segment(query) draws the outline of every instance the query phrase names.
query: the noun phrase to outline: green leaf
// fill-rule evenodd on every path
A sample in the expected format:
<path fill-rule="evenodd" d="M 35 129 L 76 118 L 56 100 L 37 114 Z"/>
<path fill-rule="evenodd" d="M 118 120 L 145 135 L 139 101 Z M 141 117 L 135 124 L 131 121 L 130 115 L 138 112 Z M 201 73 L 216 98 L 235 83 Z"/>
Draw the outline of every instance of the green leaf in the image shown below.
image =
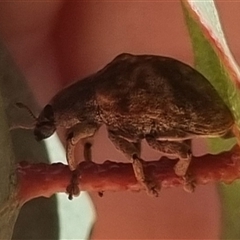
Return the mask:
<path fill-rule="evenodd" d="M 193 11 L 186 2 L 182 2 L 183 11 L 187 27 L 191 38 L 196 69 L 204 75 L 208 79 L 231 110 L 235 118 L 237 125 L 240 126 L 240 95 L 239 91 L 234 84 L 230 70 L 225 64 L 225 62 L 218 53 L 216 45 L 208 38 L 210 33 L 206 33 L 206 28 L 203 32 L 203 26 Z M 240 239 L 240 181 L 236 181 L 230 185 L 220 184 L 219 186 L 220 200 L 222 204 L 222 216 L 221 239 Z M 208 147 L 211 153 L 218 153 L 232 148 L 232 146 L 236 144 L 236 140 L 233 138 L 228 140 L 224 139 L 212 139 L 207 141 Z"/>
<path fill-rule="evenodd" d="M 0 239 L 11 239 L 12 234 L 15 222 L 17 218 L 19 211 L 19 205 L 17 199 L 15 198 L 16 184 L 15 163 L 15 159 L 11 139 L 8 128 L 8 123 L 3 100 L 1 93 L 0 96 L 0 135 L 1 133 L 0 142 Z M 1 74 L 0 79 L 5 71 L 9 70 L 9 68 L 5 66 L 5 59 L 3 51 L 0 45 L 0 70 Z"/>
<path fill-rule="evenodd" d="M 240 239 L 240 227 L 239 229 L 240 219 L 240 181 L 238 180 L 231 184 L 231 185 L 222 184 L 221 183 L 219 188 L 220 200 L 223 207 L 222 208 L 222 214 L 221 212 L 222 218 L 221 227 L 222 231 L 221 235 L 221 239 Z"/>
<path fill-rule="evenodd" d="M 0 225 L 0 239 L 14 239 L 44 239 L 49 238 L 54 239 L 58 239 L 58 218 L 56 210 L 56 200 L 54 196 L 49 200 L 41 198 L 32 201 L 24 205 L 19 213 L 20 206 L 15 196 L 16 195 L 15 186 L 17 182 L 15 174 L 16 162 L 26 160 L 41 162 L 48 162 L 48 156 L 44 145 L 35 141 L 32 131 L 21 129 L 16 129 L 9 131 L 9 126 L 28 125 L 31 119 L 27 113 L 16 107 L 16 102 L 21 102 L 28 103 L 32 109 L 36 109 L 35 101 L 20 72 L 15 65 L 6 49 L 0 40 L 0 117 L 0 132 L 1 136 L 0 141 Z M 41 230 L 47 223 L 48 229 L 44 231 Z"/>
<path fill-rule="evenodd" d="M 216 52 L 216 47 L 212 44 L 204 33 L 201 25 L 199 21 L 197 21 L 192 12 L 188 11 L 188 8 L 183 4 L 183 9 L 184 15 L 187 25 L 191 39 L 194 54 L 195 68 L 200 72 L 208 79 L 231 110 L 234 115 L 236 121 L 239 127 L 240 125 L 240 93 L 231 79 L 230 74 L 228 70 L 219 56 Z M 237 142 L 233 140 L 229 141 L 217 139 L 208 139 L 209 148 L 210 152 L 214 153 L 218 153 L 224 150 L 227 150 Z"/>

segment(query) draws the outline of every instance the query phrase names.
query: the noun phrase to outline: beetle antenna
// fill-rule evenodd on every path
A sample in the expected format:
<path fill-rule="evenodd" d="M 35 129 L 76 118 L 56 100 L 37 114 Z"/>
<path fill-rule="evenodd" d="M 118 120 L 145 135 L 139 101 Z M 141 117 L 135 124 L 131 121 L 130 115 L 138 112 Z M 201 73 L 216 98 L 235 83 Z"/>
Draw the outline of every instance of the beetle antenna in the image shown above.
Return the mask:
<path fill-rule="evenodd" d="M 17 101 L 16 106 L 20 108 L 25 108 L 33 119 L 36 121 L 37 121 L 37 117 L 36 117 L 28 106 L 22 103 L 18 102 Z"/>
<path fill-rule="evenodd" d="M 33 126 L 32 126 L 28 125 L 30 126 L 20 125 L 14 125 L 10 127 L 9 128 L 10 132 L 11 130 L 20 129 L 32 129 L 35 127 Z"/>

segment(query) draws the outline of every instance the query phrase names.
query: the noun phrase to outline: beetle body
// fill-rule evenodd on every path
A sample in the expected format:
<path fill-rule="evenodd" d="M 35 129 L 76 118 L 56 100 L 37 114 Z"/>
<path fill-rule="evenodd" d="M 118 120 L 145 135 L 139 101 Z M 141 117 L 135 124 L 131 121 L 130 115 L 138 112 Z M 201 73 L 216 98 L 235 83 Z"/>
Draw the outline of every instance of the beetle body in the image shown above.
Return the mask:
<path fill-rule="evenodd" d="M 191 157 L 190 148 L 188 139 L 199 137 L 217 137 L 222 136 L 229 132 L 233 126 L 234 120 L 230 111 L 213 87 L 204 76 L 189 66 L 175 59 L 160 56 L 121 54 L 101 70 L 94 74 L 65 88 L 56 95 L 44 109 L 38 118 L 34 132 L 37 139 L 40 140 L 49 137 L 57 127 L 64 127 L 68 130 L 67 145 L 67 158 L 71 169 L 77 168 L 74 162 L 73 151 L 76 144 L 80 139 L 92 137 L 101 125 L 106 125 L 109 137 L 117 148 L 123 152 L 132 161 L 136 177 L 151 192 L 157 187 L 150 184 L 151 180 L 144 175 L 140 157 L 140 141 L 145 138 L 149 145 L 166 155 L 178 157 L 179 161 L 175 169 L 176 175 L 185 176 Z"/>

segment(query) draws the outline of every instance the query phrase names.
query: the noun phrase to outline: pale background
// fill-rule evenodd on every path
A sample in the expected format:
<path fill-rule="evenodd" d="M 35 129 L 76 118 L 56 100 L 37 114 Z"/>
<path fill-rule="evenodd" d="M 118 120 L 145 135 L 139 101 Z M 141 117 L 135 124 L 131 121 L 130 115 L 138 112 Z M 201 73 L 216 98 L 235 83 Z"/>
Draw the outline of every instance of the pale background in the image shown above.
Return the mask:
<path fill-rule="evenodd" d="M 70 2 L 66 1 L 50 2 L 15 2 L 0 2 L 0 33 L 4 41 L 35 94 L 39 104 L 43 107 L 55 93 L 64 86 L 72 81 L 83 77 L 96 71 L 112 60 L 116 55 L 123 52 L 165 55 L 170 56 L 191 64 L 193 59 L 190 42 L 184 22 L 179 1 L 137 2 L 132 1 L 114 2 L 84 2 L 80 1 Z M 220 204 L 215 185 L 209 185 L 197 188 L 195 194 L 187 194 L 181 189 L 174 189 L 162 190 L 160 198 L 152 198 L 143 193 L 130 193 L 126 192 L 118 193 L 105 193 L 103 198 L 99 198 L 96 194 L 92 194 L 98 217 L 93 235 L 93 239 L 139 239 L 184 238 L 215 239 L 219 236 L 220 228 Z M 238 63 L 240 62 L 240 48 L 239 44 L 240 34 L 239 27 L 240 17 L 239 13 L 240 2 L 217 1 L 217 6 L 224 30 L 231 49 Z M 100 162 L 106 159 L 116 159 L 120 161 L 126 161 L 123 155 L 117 152 L 106 137 L 106 132 L 102 128 L 95 139 L 94 160 Z M 143 158 L 147 159 L 158 158 L 158 153 L 144 146 Z M 200 143 L 195 149 L 196 154 L 203 151 L 203 147 Z"/>

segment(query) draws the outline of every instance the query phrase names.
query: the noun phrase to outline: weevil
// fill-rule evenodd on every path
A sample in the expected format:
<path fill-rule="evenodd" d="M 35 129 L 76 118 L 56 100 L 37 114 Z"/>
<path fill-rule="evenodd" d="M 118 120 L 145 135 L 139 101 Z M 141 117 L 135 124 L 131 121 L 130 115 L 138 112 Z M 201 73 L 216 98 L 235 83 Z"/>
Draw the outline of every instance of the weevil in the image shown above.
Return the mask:
<path fill-rule="evenodd" d="M 55 95 L 49 103 L 44 108 L 36 120 L 34 134 L 37 140 L 41 140 L 50 137 L 59 126 L 67 129 L 66 146 L 66 157 L 71 170 L 75 170 L 77 166 L 74 156 L 74 149 L 79 140 L 91 138 L 102 125 L 106 125 L 109 138 L 118 150 L 125 154 L 132 164 L 136 179 L 141 183 L 150 194 L 158 195 L 159 187 L 152 178 L 144 173 L 143 162 L 140 155 L 141 151 L 141 142 L 144 138 L 149 145 L 164 155 L 176 157 L 178 161 L 174 168 L 176 175 L 185 178 L 191 159 L 191 151 L 190 140 L 194 138 L 204 138 L 221 137 L 231 132 L 234 124 L 233 116 L 229 109 L 209 82 L 203 75 L 188 65 L 173 58 L 153 55 L 134 55 L 125 53 L 119 55 L 102 69 L 94 74 L 67 87 Z M 91 145 L 86 143 L 84 149 L 85 160 L 91 161 Z M 68 190 L 73 195 L 75 190 L 72 185 Z"/>

